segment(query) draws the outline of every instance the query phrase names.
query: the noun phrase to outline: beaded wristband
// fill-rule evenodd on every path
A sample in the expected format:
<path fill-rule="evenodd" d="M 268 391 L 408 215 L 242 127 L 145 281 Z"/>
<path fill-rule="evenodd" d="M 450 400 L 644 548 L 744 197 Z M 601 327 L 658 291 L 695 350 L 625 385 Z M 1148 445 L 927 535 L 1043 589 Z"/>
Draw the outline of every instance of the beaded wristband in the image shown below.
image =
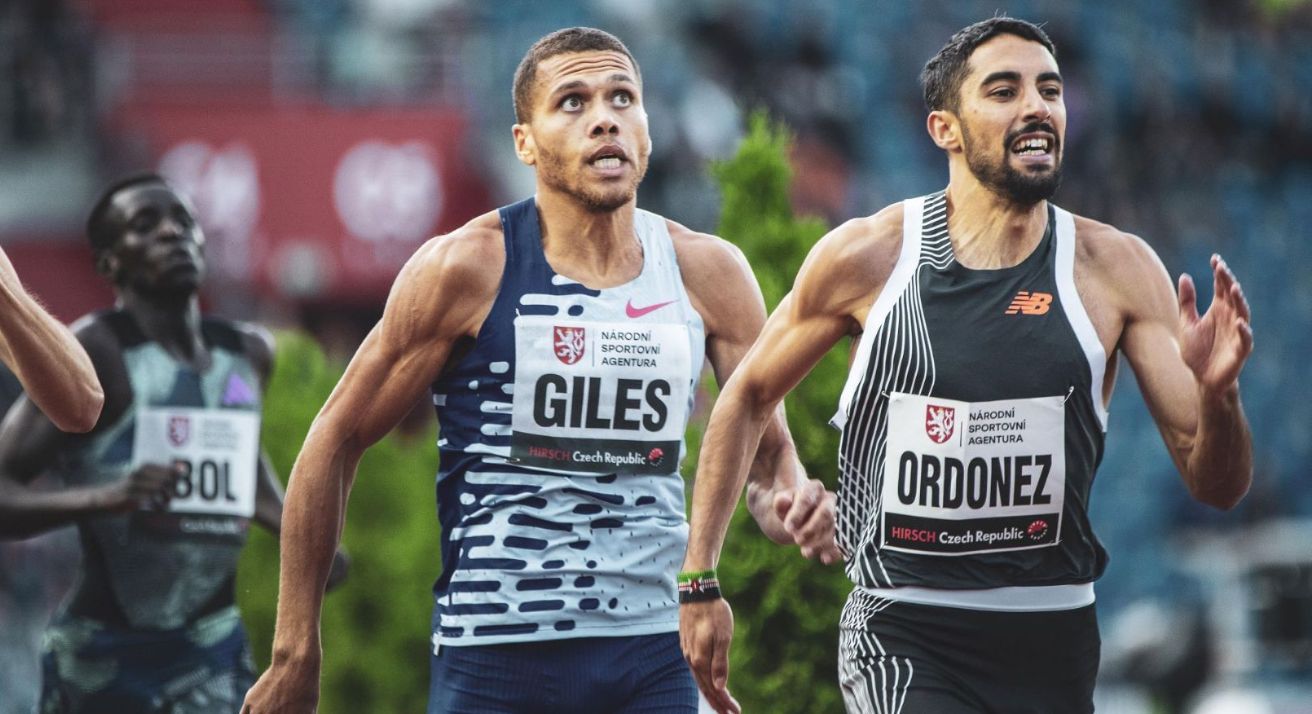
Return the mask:
<path fill-rule="evenodd" d="M 677 575 L 679 599 L 680 604 L 709 601 L 722 598 L 717 575 L 714 569 L 700 571 L 682 572 Z"/>

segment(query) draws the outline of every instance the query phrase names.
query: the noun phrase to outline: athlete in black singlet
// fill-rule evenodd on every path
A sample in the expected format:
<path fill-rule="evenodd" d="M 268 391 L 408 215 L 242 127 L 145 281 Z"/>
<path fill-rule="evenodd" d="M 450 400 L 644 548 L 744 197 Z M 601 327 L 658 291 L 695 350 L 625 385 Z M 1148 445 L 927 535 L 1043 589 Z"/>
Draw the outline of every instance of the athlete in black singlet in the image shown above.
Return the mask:
<path fill-rule="evenodd" d="M 277 534 L 282 510 L 281 489 L 258 445 L 261 396 L 272 362 L 272 340 L 266 332 L 248 325 L 201 316 L 197 292 L 204 277 L 203 236 L 186 201 L 158 176 L 143 174 L 111 186 L 93 209 L 88 228 L 99 271 L 112 281 L 119 297 L 117 307 L 90 315 L 74 326 L 106 390 L 105 408 L 94 428 L 84 436 L 64 433 L 24 397 L 0 430 L 0 537 L 22 537 L 67 524 L 77 524 L 83 551 L 83 570 L 72 595 L 47 633 L 41 713 L 175 714 L 236 712 L 255 675 L 234 597 L 237 560 L 251 519 Z M 23 485 L 49 470 L 61 478 L 65 487 L 54 491 L 30 489 Z"/>
<path fill-rule="evenodd" d="M 1021 20 L 994 18 L 963 29 L 927 64 L 923 76 L 930 137 L 947 153 L 951 179 L 945 191 L 903 202 L 835 229 L 818 244 L 713 411 L 699 466 L 686 570 L 706 567 L 716 559 L 749 452 L 764 417 L 836 341 L 849 334 L 857 345 L 835 424 L 841 428 L 838 534 L 854 588 L 840 621 L 840 679 L 849 712 L 956 714 L 1090 712 L 1100 647 L 1091 586 L 1108 560 L 1087 519 L 1090 488 L 1101 457 L 1118 350 L 1125 356 L 1192 496 L 1224 510 L 1241 500 L 1251 481 L 1251 443 L 1236 380 L 1253 346 L 1248 307 L 1234 275 L 1217 255 L 1211 261 L 1216 298 L 1200 318 L 1192 278 L 1181 276 L 1177 292 L 1153 250 L 1140 239 L 1048 203 L 1058 184 L 1066 119 L 1055 49 L 1041 29 Z M 733 618 L 723 601 L 684 604 L 681 623 L 686 653 L 717 711 L 734 711 L 719 664 L 726 658 Z"/>

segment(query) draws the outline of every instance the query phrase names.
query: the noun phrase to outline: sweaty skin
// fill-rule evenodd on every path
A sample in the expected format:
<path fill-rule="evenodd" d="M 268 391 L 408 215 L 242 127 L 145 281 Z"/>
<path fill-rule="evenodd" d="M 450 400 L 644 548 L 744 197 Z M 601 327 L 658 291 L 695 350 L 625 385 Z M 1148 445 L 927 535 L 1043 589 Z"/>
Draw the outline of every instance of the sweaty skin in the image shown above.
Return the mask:
<path fill-rule="evenodd" d="M 498 214 L 490 211 L 449 234 L 429 240 L 403 267 L 391 290 L 382 319 L 364 341 L 313 424 L 293 470 L 286 507 L 278 613 L 271 665 L 248 695 L 243 714 L 302 714 L 314 711 L 318 701 L 321 658 L 320 611 L 329 555 L 340 537 L 348 497 L 362 452 L 392 429 L 465 344 L 474 339 L 492 307 L 505 264 L 504 239 Z M 596 290 L 621 285 L 640 274 L 643 258 L 633 227 L 637 185 L 645 172 L 651 144 L 636 70 L 622 53 L 599 51 L 555 55 L 538 65 L 531 117 L 513 128 L 514 147 L 520 160 L 536 169 L 537 201 L 545 257 L 554 271 Z M 740 251 L 723 240 L 667 222 L 686 289 L 705 324 L 706 354 L 722 385 L 753 342 L 765 318 L 764 303 L 754 277 Z M 749 460 L 756 490 L 797 505 L 783 512 L 795 521 L 819 524 L 804 536 L 791 534 L 775 510 L 758 506 L 752 509 L 765 534 L 779 541 L 799 544 L 807 552 L 835 557 L 832 497 L 802 473 L 780 408 L 767 417 L 761 449 Z"/>
<path fill-rule="evenodd" d="M 1192 278 L 1182 274 L 1176 290 L 1156 253 L 1143 240 L 1093 220 L 1076 216 L 1075 283 L 1107 356 L 1104 404 L 1110 399 L 1118 350 L 1133 369 L 1147 405 L 1192 497 L 1222 510 L 1235 506 L 1251 484 L 1251 438 L 1240 402 L 1237 378 L 1253 346 L 1249 309 L 1238 282 L 1219 255 L 1210 259 L 1216 298 L 1200 318 Z M 860 336 L 870 308 L 887 281 L 901 250 L 902 205 L 893 204 L 872 216 L 848 221 L 816 243 L 788 295 L 773 314 L 715 405 L 702 449 L 692 506 L 690 539 L 685 571 L 715 567 L 752 446 L 776 405 L 843 335 Z M 966 153 L 978 164 L 998 166 L 1007 161 L 1014 170 L 1035 177 L 1058 168 L 1066 116 L 1055 59 L 1042 45 L 1004 33 L 981 44 L 971 56 L 970 71 L 962 84 L 960 113 L 933 111 L 926 122 L 930 135 L 949 158 L 948 225 L 955 257 L 975 270 L 1015 266 L 1035 249 L 1046 227 L 1047 202 L 1019 206 L 986 185 L 971 170 Z M 701 690 L 718 713 L 739 711 L 726 686 L 733 619 L 727 602 L 720 600 L 682 606 L 680 638 Z M 1007 138 L 1033 123 L 1044 123 L 1055 130 L 1053 149 L 1034 157 L 1010 152 Z"/>

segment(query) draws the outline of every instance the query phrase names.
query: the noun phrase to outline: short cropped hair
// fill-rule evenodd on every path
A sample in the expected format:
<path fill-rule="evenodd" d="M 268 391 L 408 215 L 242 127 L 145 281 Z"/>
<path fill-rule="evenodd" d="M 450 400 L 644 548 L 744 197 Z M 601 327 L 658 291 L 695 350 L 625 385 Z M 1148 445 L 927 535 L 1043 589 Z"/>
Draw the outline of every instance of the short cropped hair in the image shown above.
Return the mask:
<path fill-rule="evenodd" d="M 624 43 L 610 33 L 590 27 L 572 27 L 553 32 L 543 37 L 533 44 L 522 59 L 515 72 L 513 86 L 513 103 L 517 123 L 525 123 L 530 119 L 538 65 L 548 58 L 563 54 L 596 51 L 613 51 L 623 54 L 629 59 L 640 79 L 638 64 Z"/>
<path fill-rule="evenodd" d="M 947 110 L 956 112 L 960 105 L 960 89 L 969 69 L 969 59 L 977 47 L 995 36 L 1009 34 L 1042 44 L 1055 58 L 1057 51 L 1049 36 L 1038 25 L 1022 20 L 1004 16 L 999 16 L 970 25 L 956 32 L 944 47 L 928 61 L 921 73 L 921 81 L 925 105 L 929 111 Z"/>
<path fill-rule="evenodd" d="M 110 207 L 115 196 L 126 189 L 145 184 L 158 184 L 171 188 L 171 186 L 164 177 L 156 173 L 138 173 L 127 176 L 116 181 L 103 191 L 91 210 L 87 223 L 87 235 L 94 254 L 98 255 L 103 251 L 112 248 L 119 235 L 116 229 L 112 227 L 107 219 Z"/>

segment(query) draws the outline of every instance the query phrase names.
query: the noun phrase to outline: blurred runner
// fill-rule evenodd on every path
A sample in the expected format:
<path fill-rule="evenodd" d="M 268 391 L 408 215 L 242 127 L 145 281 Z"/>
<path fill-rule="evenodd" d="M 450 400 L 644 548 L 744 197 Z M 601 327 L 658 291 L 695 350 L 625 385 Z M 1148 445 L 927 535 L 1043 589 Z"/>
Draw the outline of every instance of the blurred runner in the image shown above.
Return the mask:
<path fill-rule="evenodd" d="M 118 306 L 83 318 L 74 328 L 106 390 L 105 409 L 89 434 L 65 434 L 27 398 L 20 399 L 0 430 L 0 536 L 23 537 L 68 524 L 78 525 L 83 551 L 82 574 L 69 602 L 46 633 L 42 713 L 94 712 L 178 714 L 236 712 L 255 674 L 236 604 L 234 585 L 238 557 L 251 519 L 278 534 L 282 504 L 281 489 L 259 447 L 260 397 L 272 363 L 272 337 L 254 326 L 201 316 L 197 294 L 205 275 L 204 238 L 188 203 L 158 175 L 141 175 L 112 185 L 92 210 L 88 230 L 98 270 L 115 285 Z M 64 487 L 53 491 L 24 486 L 47 471 L 61 476 Z"/>

